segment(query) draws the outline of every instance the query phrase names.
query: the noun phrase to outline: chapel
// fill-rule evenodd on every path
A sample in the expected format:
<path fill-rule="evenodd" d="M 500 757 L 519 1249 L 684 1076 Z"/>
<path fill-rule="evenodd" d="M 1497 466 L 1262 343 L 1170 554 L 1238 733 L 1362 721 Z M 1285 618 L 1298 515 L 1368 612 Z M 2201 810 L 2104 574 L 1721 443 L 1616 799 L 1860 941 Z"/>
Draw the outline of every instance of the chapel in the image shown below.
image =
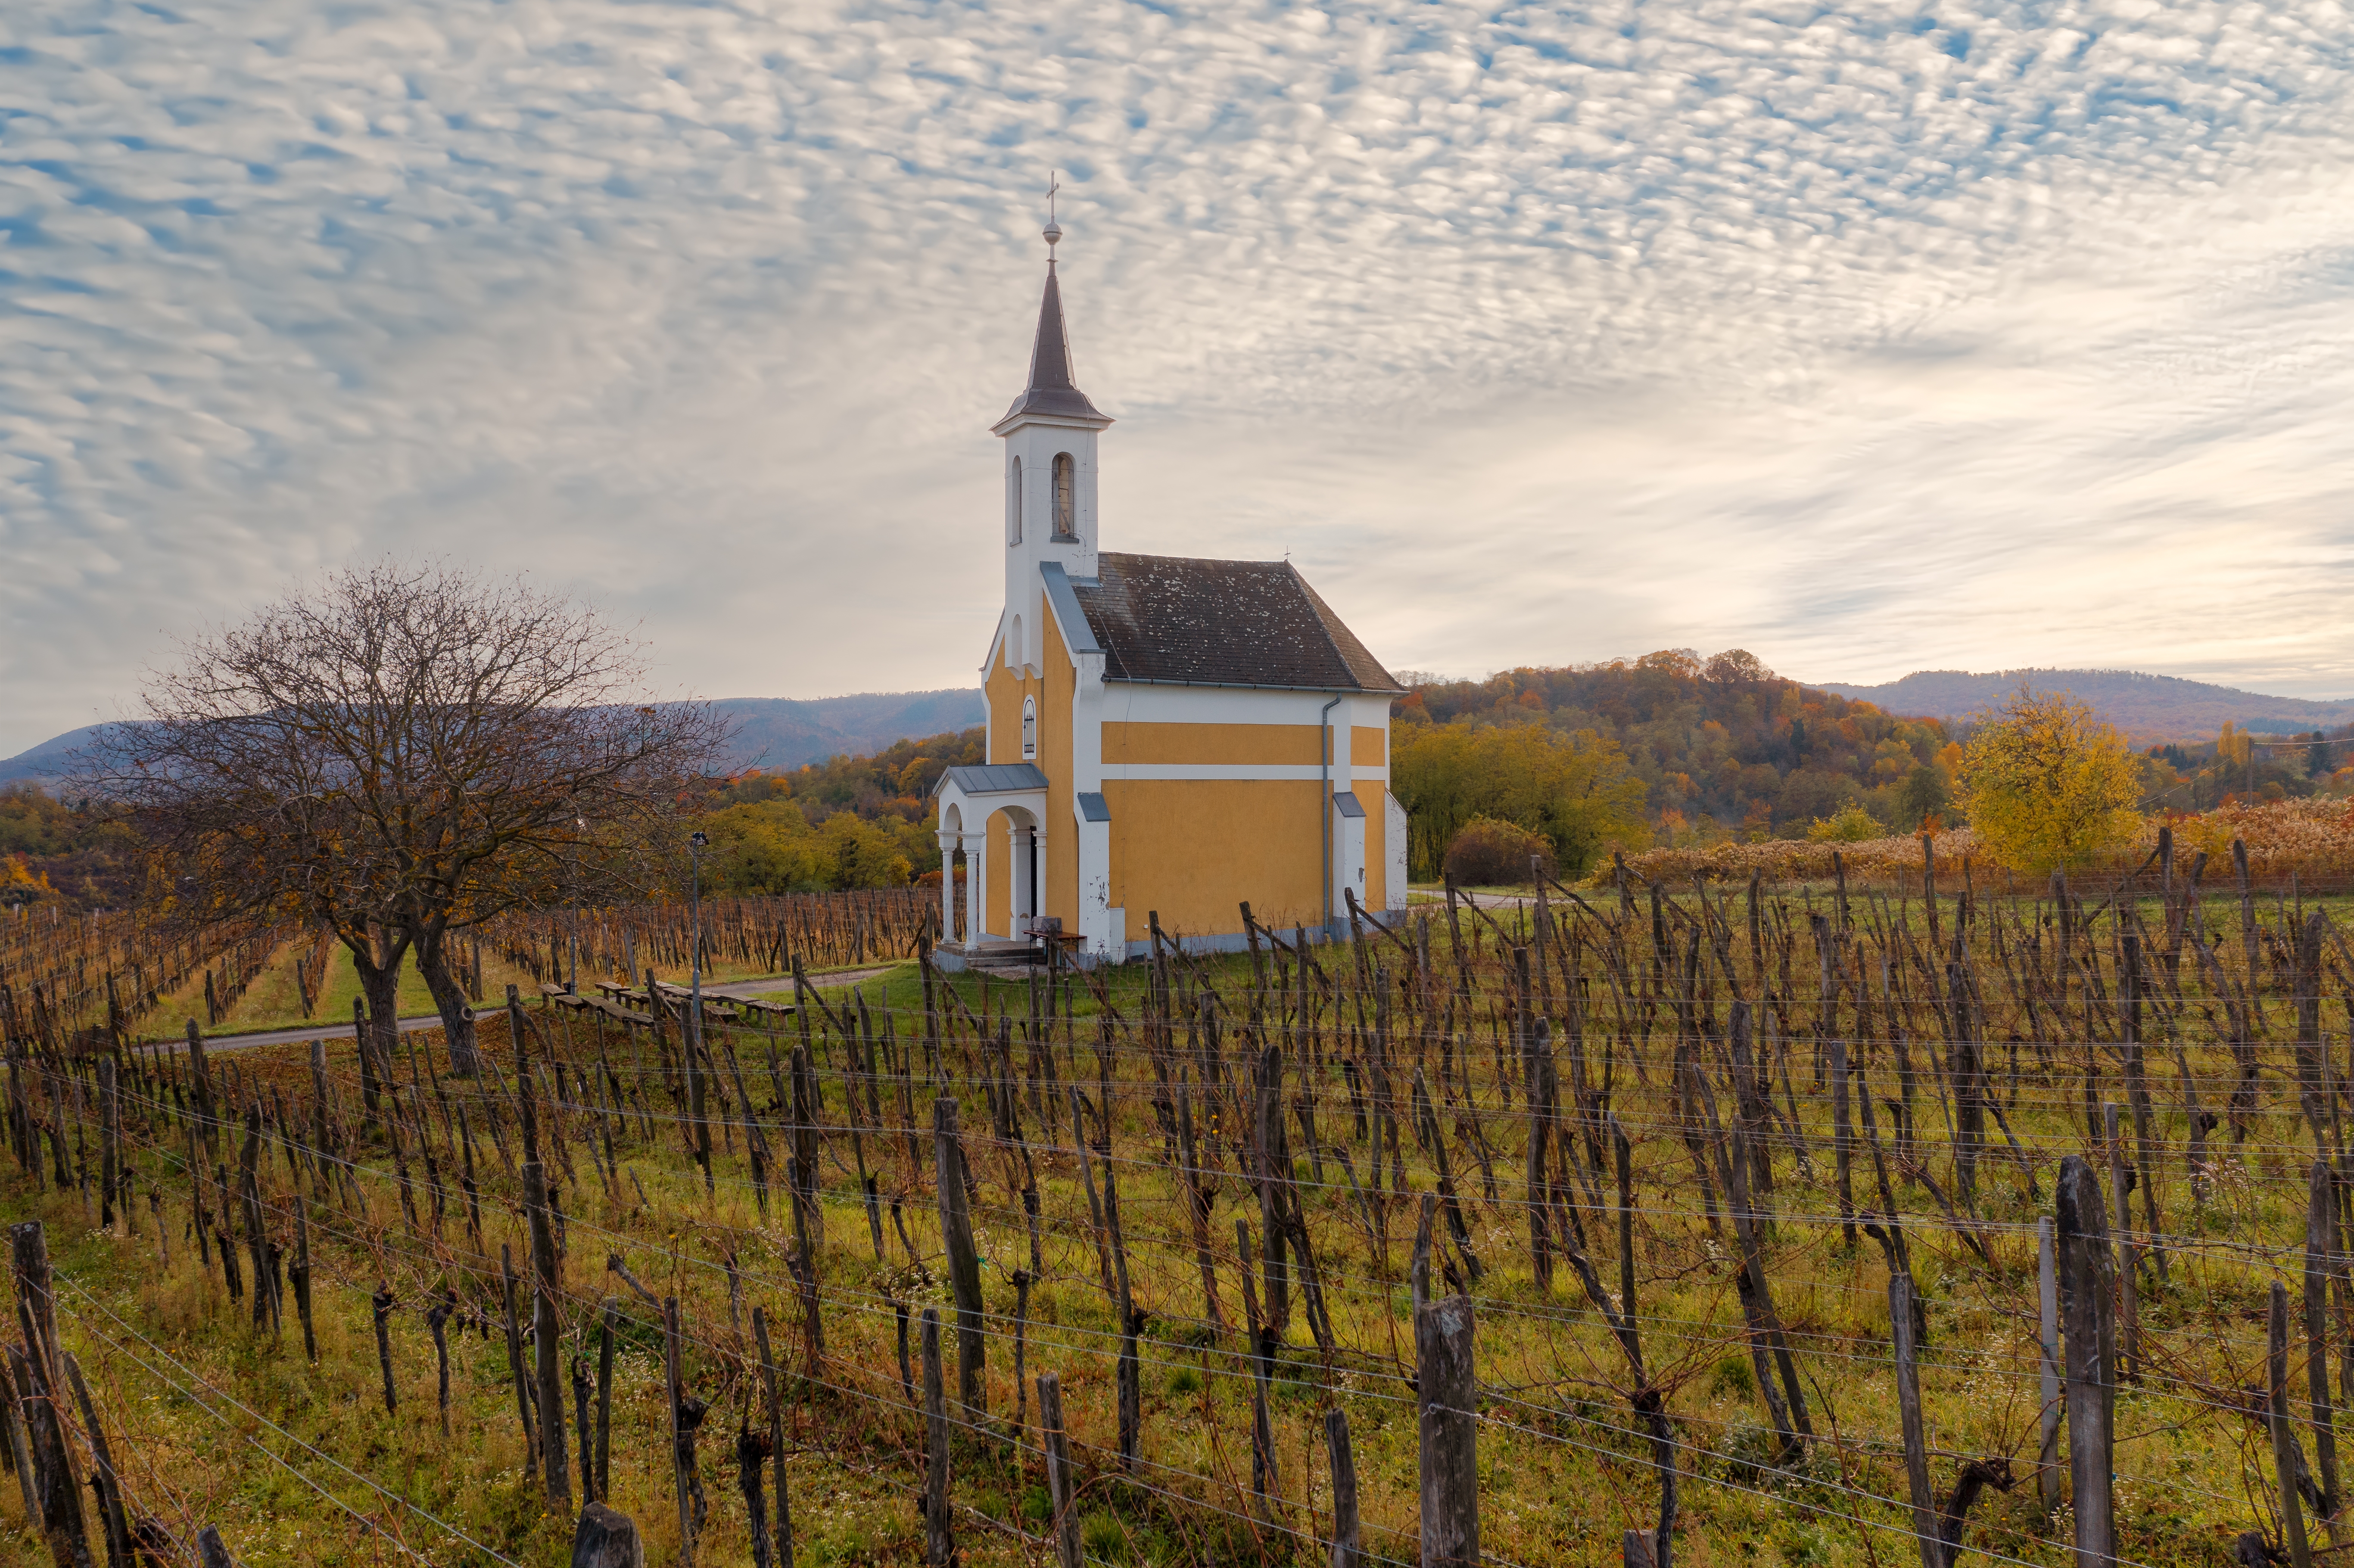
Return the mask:
<path fill-rule="evenodd" d="M 941 965 L 982 961 L 1048 932 L 1058 951 L 1082 963 L 1118 962 L 1147 952 L 1151 923 L 1189 951 L 1232 950 L 1246 944 L 1243 903 L 1260 925 L 1324 939 L 1347 928 L 1350 900 L 1376 919 L 1406 905 L 1406 816 L 1389 791 L 1389 709 L 1404 690 L 1288 561 L 1234 561 L 1114 552 L 1099 543 L 1098 441 L 1112 421 L 1076 387 L 1054 254 L 1062 230 L 1049 223 L 1047 268 L 1026 385 L 991 429 L 1003 442 L 1003 606 L 981 670 L 987 714 L 987 763 L 948 769 L 934 789 L 944 860 Z"/>

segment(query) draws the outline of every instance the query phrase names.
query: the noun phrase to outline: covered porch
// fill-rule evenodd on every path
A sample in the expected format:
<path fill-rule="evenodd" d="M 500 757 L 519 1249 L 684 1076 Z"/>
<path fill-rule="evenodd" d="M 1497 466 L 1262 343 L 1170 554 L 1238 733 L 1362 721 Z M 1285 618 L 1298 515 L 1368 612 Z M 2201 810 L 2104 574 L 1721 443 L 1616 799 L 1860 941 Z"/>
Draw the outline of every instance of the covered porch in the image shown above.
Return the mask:
<path fill-rule="evenodd" d="M 1032 947 L 1031 919 L 1044 913 L 1048 780 L 1043 770 L 1030 762 L 949 768 L 935 788 L 938 841 L 942 854 L 941 938 L 937 949 L 944 968 L 1007 958 Z M 1002 888 L 1006 910 L 991 929 L 991 892 Z M 965 874 L 960 894 L 957 871 L 960 855 Z"/>

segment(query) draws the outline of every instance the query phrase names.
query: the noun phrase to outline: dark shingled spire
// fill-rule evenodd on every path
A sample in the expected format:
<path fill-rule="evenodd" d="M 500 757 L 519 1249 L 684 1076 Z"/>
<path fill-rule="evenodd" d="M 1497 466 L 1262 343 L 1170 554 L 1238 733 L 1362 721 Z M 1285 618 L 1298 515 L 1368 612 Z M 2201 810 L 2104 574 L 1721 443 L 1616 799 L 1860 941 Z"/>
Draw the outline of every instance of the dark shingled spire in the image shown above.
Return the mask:
<path fill-rule="evenodd" d="M 1023 415 L 1043 415 L 1108 426 L 1113 420 L 1099 412 L 1073 382 L 1068 342 L 1055 262 L 1050 254 L 1049 269 L 1044 290 L 1027 388 L 1013 402 L 1000 426 Z M 1050 247 L 1060 238 L 1059 228 L 1047 230 Z"/>

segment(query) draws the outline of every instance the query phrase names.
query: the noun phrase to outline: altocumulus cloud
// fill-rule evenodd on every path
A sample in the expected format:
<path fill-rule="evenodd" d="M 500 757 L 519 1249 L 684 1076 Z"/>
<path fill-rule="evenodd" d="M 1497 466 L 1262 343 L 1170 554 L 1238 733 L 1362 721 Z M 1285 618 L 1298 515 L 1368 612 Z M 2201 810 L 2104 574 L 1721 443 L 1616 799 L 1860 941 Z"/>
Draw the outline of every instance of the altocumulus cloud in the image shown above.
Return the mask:
<path fill-rule="evenodd" d="M 388 551 L 526 570 L 644 623 L 668 687 L 762 695 L 945 684 L 969 678 L 991 612 L 998 471 L 986 426 L 1016 387 L 1034 303 L 1044 171 L 1065 170 L 1066 274 L 1083 385 L 1121 421 L 1107 440 L 1106 532 L 1115 547 L 1295 557 L 1394 664 L 1465 672 L 1681 644 L 1744 644 L 1796 673 L 1863 680 L 1944 663 L 2128 663 L 2319 694 L 2354 690 L 2345 620 L 2354 454 L 2344 412 L 2354 355 L 2354 30 L 2339 4 L 1803 5 L 1152 6 L 1091 0 L 697 5 L 555 0 L 144 5 L 18 0 L 0 18 L 0 755 L 113 710 L 170 640 L 334 564 Z"/>

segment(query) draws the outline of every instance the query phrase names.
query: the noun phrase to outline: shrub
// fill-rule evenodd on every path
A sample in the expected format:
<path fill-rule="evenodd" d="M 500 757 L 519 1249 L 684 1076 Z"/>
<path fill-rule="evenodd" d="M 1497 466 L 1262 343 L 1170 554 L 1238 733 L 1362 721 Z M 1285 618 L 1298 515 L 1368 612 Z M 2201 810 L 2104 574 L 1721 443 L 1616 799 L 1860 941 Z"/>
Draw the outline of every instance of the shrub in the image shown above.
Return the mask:
<path fill-rule="evenodd" d="M 1447 874 L 1459 885 L 1521 885 L 1530 883 L 1531 856 L 1538 857 L 1546 874 L 1554 874 L 1552 849 L 1546 838 L 1514 824 L 1487 817 L 1475 817 L 1457 832 L 1446 849 L 1444 863 Z"/>
<path fill-rule="evenodd" d="M 1861 842 L 1882 838 L 1885 833 L 1883 827 L 1860 804 L 1850 801 L 1829 818 L 1819 818 L 1808 828 L 1806 836 L 1808 841 L 1816 842 Z"/>

